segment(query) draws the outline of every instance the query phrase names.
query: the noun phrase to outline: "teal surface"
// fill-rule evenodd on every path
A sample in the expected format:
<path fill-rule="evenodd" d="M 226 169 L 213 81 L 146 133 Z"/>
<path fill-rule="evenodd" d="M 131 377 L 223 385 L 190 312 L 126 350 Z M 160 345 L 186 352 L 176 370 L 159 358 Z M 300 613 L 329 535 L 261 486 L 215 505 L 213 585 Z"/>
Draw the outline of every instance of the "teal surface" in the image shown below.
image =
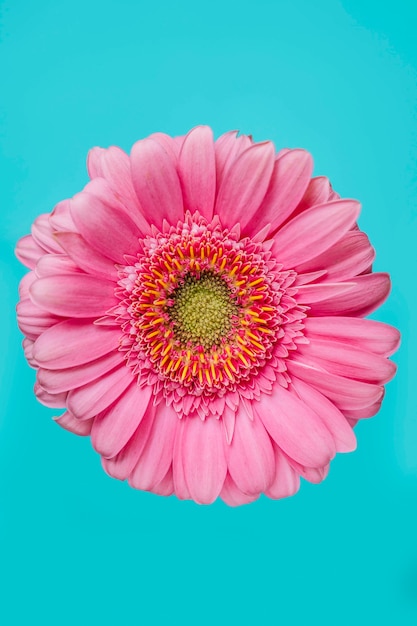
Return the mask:
<path fill-rule="evenodd" d="M 417 91 L 416 4 L 410 0 L 375 2 L 365 0 L 203 1 L 14 0 L 1 2 L 0 85 L 1 180 L 0 275 L 1 284 L 0 543 L 0 622 L 3 626 L 121 624 L 145 625 L 268 624 L 314 625 L 389 624 L 411 626 L 417 623 L 417 539 L 416 305 Z M 315 156 L 315 173 L 329 175 L 337 192 L 363 201 L 360 225 L 377 249 L 376 269 L 392 273 L 393 293 L 376 317 L 401 328 L 404 342 L 395 359 L 400 366 L 396 379 L 389 385 L 380 415 L 357 426 L 358 452 L 336 457 L 326 482 L 317 486 L 304 483 L 296 497 L 278 502 L 263 498 L 249 506 L 231 510 L 220 502 L 208 507 L 138 492 L 106 476 L 89 442 L 60 429 L 50 418 L 55 413 L 37 403 L 32 392 L 34 372 L 25 364 L 14 316 L 18 282 L 24 271 L 12 254 L 16 240 L 28 232 L 34 218 L 81 189 L 87 180 L 84 160 L 90 146 L 117 144 L 128 150 L 134 141 L 157 130 L 180 135 L 198 123 L 210 124 L 217 135 L 235 127 L 259 140 L 272 139 L 278 147 L 305 147 Z"/>

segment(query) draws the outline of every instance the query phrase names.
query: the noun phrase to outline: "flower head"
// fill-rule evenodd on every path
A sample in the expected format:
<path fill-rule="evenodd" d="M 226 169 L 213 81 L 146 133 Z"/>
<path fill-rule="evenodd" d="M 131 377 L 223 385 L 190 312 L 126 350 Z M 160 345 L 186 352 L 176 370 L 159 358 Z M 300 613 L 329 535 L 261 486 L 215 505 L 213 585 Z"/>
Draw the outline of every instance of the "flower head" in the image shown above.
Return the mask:
<path fill-rule="evenodd" d="M 36 395 L 46 406 L 67 408 L 56 422 L 76 434 L 89 435 L 107 473 L 137 488 L 209 504 L 219 496 L 231 506 L 250 502 L 263 493 L 275 499 L 296 493 L 301 476 L 314 483 L 324 479 L 334 453 L 354 450 L 356 443 L 353 428 L 357 420 L 375 415 L 381 405 L 385 384 L 395 374 L 395 365 L 386 358 L 398 348 L 399 332 L 385 324 L 365 319 L 389 295 L 390 283 L 387 273 L 372 273 L 374 250 L 356 224 L 361 205 L 355 200 L 340 199 L 325 177 L 312 178 L 312 158 L 304 150 L 283 150 L 276 155 L 272 142 L 255 143 L 248 137 L 227 132 L 214 142 L 210 128 L 197 126 L 184 137 L 172 138 L 159 132 L 135 144 L 129 157 L 120 148 L 92 149 L 87 162 L 91 180 L 80 194 L 58 204 L 50 215 L 41 215 L 17 247 L 18 258 L 32 270 L 21 282 L 18 318 L 28 362 L 37 370 Z"/>

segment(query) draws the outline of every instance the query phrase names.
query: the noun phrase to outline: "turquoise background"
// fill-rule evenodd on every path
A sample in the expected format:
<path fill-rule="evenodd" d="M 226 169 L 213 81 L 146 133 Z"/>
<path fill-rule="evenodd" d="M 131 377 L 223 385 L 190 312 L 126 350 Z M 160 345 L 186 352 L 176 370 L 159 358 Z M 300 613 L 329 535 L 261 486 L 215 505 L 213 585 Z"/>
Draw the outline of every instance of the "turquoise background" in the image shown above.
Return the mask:
<path fill-rule="evenodd" d="M 411 1 L 326 0 L 173 2 L 58 0 L 0 2 L 1 253 L 0 576 L 0 623 L 5 626 L 114 624 L 240 624 L 345 625 L 384 624 L 413 625 L 417 623 L 417 529 L 416 316 L 415 310 L 416 266 L 417 49 L 415 40 L 416 4 Z M 32 390 L 34 375 L 24 360 L 14 314 L 18 282 L 24 271 L 12 254 L 16 240 L 28 232 L 33 218 L 81 189 L 87 180 L 85 160 L 89 147 L 117 144 L 128 150 L 134 141 L 157 130 L 180 135 L 198 123 L 211 124 L 216 135 L 235 127 L 259 140 L 273 139 L 277 147 L 305 147 L 314 154 L 316 174 L 327 174 L 340 194 L 361 199 L 364 207 L 359 223 L 378 251 L 375 269 L 391 271 L 393 293 L 376 317 L 401 328 L 404 343 L 396 356 L 400 372 L 389 386 L 381 413 L 357 426 L 358 452 L 336 458 L 326 482 L 317 486 L 305 483 L 296 497 L 276 502 L 264 498 L 246 507 L 231 509 L 219 502 L 206 507 L 138 492 L 106 476 L 89 442 L 60 429 L 50 418 L 55 413 L 36 403 Z"/>

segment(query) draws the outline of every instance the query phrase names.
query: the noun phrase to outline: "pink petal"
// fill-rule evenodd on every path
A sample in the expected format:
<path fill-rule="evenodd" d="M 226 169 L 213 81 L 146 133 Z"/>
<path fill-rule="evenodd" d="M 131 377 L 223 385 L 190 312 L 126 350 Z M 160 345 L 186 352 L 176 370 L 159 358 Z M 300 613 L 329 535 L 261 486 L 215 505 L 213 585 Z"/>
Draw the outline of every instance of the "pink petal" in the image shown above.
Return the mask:
<path fill-rule="evenodd" d="M 86 436 L 90 435 L 91 430 L 94 419 L 87 420 L 81 421 L 77 419 L 70 413 L 67 411 L 62 415 L 53 419 L 58 425 L 67 430 L 77 435 L 82 436 Z"/>
<path fill-rule="evenodd" d="M 199 126 L 190 131 L 186 137 L 180 153 L 178 169 L 184 201 L 184 208 L 193 213 L 197 210 L 208 220 L 212 220 L 216 186 L 215 156 L 214 149 L 213 134 L 210 128 L 206 126 Z"/>
<path fill-rule="evenodd" d="M 387 383 L 394 375 L 396 371 L 396 364 L 384 358 L 369 351 L 363 350 L 356 346 L 351 346 L 346 343 L 338 342 L 333 339 L 316 339 L 310 343 L 299 346 L 299 354 L 307 357 L 309 363 L 314 366 L 317 365 L 318 369 L 322 368 L 334 374 L 371 383 L 382 384 Z"/>
<path fill-rule="evenodd" d="M 179 421 L 174 442 L 173 453 L 173 478 L 176 497 L 183 500 L 192 499 L 187 483 L 185 479 L 185 474 L 183 465 L 182 444 L 183 433 L 187 426 L 185 417 L 179 420 Z M 187 416 L 187 419 L 200 419 L 196 416 L 192 417 Z"/>
<path fill-rule="evenodd" d="M 383 387 L 346 378 L 336 375 L 331 374 L 325 371 L 314 368 L 300 361 L 292 360 L 288 362 L 288 370 L 290 375 L 300 379 L 309 384 L 333 401 L 336 406 L 343 411 L 361 409 L 369 406 L 377 402 L 382 398 L 384 391 Z"/>
<path fill-rule="evenodd" d="M 16 308 L 19 328 L 24 334 L 33 339 L 35 339 L 46 330 L 61 320 L 62 319 L 39 308 L 29 299 L 23 299 L 18 303 Z"/>
<path fill-rule="evenodd" d="M 348 410 L 348 409 L 342 410 L 345 417 L 351 425 L 353 420 L 355 423 L 360 419 L 366 419 L 372 417 L 380 410 L 383 398 L 383 394 L 380 399 L 380 400 L 369 406 L 363 408 L 357 409 Z"/>
<path fill-rule="evenodd" d="M 149 139 L 145 139 L 134 144 L 131 154 L 132 177 L 135 190 L 144 214 L 149 222 L 161 229 L 164 217 L 170 223 L 175 223 L 184 217 L 182 193 L 174 161 L 164 148 L 156 141 Z"/>
<path fill-rule="evenodd" d="M 182 147 L 185 137 L 183 136 L 174 138 L 164 133 L 160 132 L 156 132 L 148 136 L 148 138 L 154 140 L 161 145 L 170 156 L 174 163 L 177 163 L 180 151 Z"/>
<path fill-rule="evenodd" d="M 172 139 L 176 146 L 178 151 L 178 155 L 182 147 L 183 143 L 185 139 L 185 135 L 179 135 L 181 136 L 176 136 L 172 138 Z M 160 137 L 158 137 L 158 141 L 161 143 Z"/>
<path fill-rule="evenodd" d="M 274 443 L 275 465 L 275 477 L 265 495 L 270 498 L 274 499 L 278 499 L 294 495 L 299 490 L 300 484 L 300 478 L 296 471 L 292 468 L 283 452 Z"/>
<path fill-rule="evenodd" d="M 313 341 L 317 338 L 328 339 L 334 339 L 335 341 L 348 343 L 383 356 L 389 356 L 395 352 L 398 348 L 400 343 L 400 334 L 397 329 L 384 323 L 366 319 L 359 318 L 332 316 L 325 317 L 307 317 L 304 321 L 306 335 Z"/>
<path fill-rule="evenodd" d="M 234 430 L 235 426 L 236 419 L 236 415 L 235 411 L 226 406 L 222 414 L 221 420 L 224 428 L 226 441 L 229 446 L 233 439 Z"/>
<path fill-rule="evenodd" d="M 326 280 L 338 281 L 345 280 L 362 273 L 370 267 L 375 257 L 375 251 L 369 242 L 368 238 L 365 233 L 358 231 L 350 231 L 343 236 L 339 241 L 322 254 L 296 267 L 296 272 L 309 272 L 324 268 L 326 271 Z"/>
<path fill-rule="evenodd" d="M 96 417 L 92 431 L 92 443 L 95 449 L 104 457 L 113 457 L 120 452 L 134 434 L 146 411 L 152 394 L 152 387 L 148 385 L 140 389 L 135 378 L 130 385 L 112 406 Z"/>
<path fill-rule="evenodd" d="M 47 254 L 40 258 L 36 266 L 35 272 L 37 277 L 41 278 L 49 276 L 54 276 L 58 274 L 79 274 L 84 272 L 65 254 Z"/>
<path fill-rule="evenodd" d="M 354 200 L 338 200 L 333 202 L 315 206 L 292 219 L 275 234 L 272 251 L 280 263 L 284 263 L 284 267 L 291 268 L 304 262 L 322 253 L 339 240 L 354 224 L 360 212 L 360 204 Z"/>
<path fill-rule="evenodd" d="M 52 253 L 60 253 L 61 251 L 60 247 L 54 239 L 52 230 L 51 226 L 49 222 L 49 214 L 42 214 L 37 218 L 32 225 L 31 231 L 34 239 L 36 243 L 40 246 L 46 251 Z"/>
<path fill-rule="evenodd" d="M 303 197 L 309 184 L 313 168 L 313 161 L 311 156 L 306 150 L 294 149 L 287 152 L 278 158 L 275 162 L 269 187 L 266 195 L 260 207 L 255 216 L 258 226 L 262 227 L 264 225 L 270 223 L 273 232 L 289 217 Z"/>
<path fill-rule="evenodd" d="M 316 205 L 323 204 L 329 201 L 329 196 L 331 188 L 329 180 L 325 176 L 320 176 L 311 179 L 306 190 L 304 195 L 291 216 L 293 217 Z"/>
<path fill-rule="evenodd" d="M 224 502 L 228 505 L 233 507 L 251 503 L 259 498 L 260 493 L 251 494 L 249 495 L 241 491 L 234 482 L 229 474 L 227 474 L 220 496 Z"/>
<path fill-rule="evenodd" d="M 259 207 L 267 191 L 274 164 L 274 147 L 270 141 L 252 145 L 235 160 L 227 171 L 221 183 L 216 201 L 215 212 L 220 218 L 224 227 L 232 228 L 239 222 L 242 228 L 248 224 Z"/>
<path fill-rule="evenodd" d="M 109 280 L 117 280 L 118 276 L 117 270 L 114 263 L 108 257 L 104 256 L 89 245 L 78 233 L 68 232 L 62 232 L 55 235 L 58 242 L 76 264 L 86 272 L 101 278 Z"/>
<path fill-rule="evenodd" d="M 288 457 L 287 459 L 292 468 L 302 477 L 309 482 L 317 484 L 323 481 L 326 477 L 330 467 L 330 463 L 320 468 L 311 468 L 303 466 L 296 462 L 292 459 Z"/>
<path fill-rule="evenodd" d="M 227 449 L 227 456 L 229 473 L 239 489 L 246 493 L 254 494 L 266 491 L 274 479 L 275 461 L 271 440 L 262 423 L 259 419 L 250 420 L 243 408 L 239 407 L 236 414 L 236 421 L 233 441 Z"/>
<path fill-rule="evenodd" d="M 118 302 L 114 294 L 114 284 L 86 274 L 70 274 L 65 275 L 51 276 L 41 278 L 34 282 L 30 289 L 31 297 L 36 304 L 54 314 L 66 317 L 87 318 L 93 318 L 101 316 Z"/>
<path fill-rule="evenodd" d="M 58 203 L 54 208 L 52 212 L 49 217 L 49 223 L 52 230 L 54 234 L 61 231 L 70 232 L 76 232 L 77 230 L 70 213 L 70 200 L 66 199 Z"/>
<path fill-rule="evenodd" d="M 40 368 L 37 375 L 38 382 L 48 393 L 55 393 L 66 392 L 70 390 L 84 385 L 97 379 L 117 366 L 122 364 L 125 358 L 125 354 L 116 350 L 98 359 L 88 363 L 84 363 L 76 367 L 72 367 L 59 370 L 46 369 Z"/>
<path fill-rule="evenodd" d="M 388 273 L 372 273 L 365 275 L 359 276 L 352 279 L 354 286 L 349 292 L 333 296 L 328 299 L 324 299 L 316 304 L 312 304 L 310 313 L 315 316 L 337 315 L 340 316 L 354 316 L 362 317 L 367 315 L 376 309 L 385 301 L 389 294 L 391 285 Z"/>
<path fill-rule="evenodd" d="M 31 235 L 27 235 L 19 240 L 16 247 L 15 253 L 17 257 L 21 262 L 24 265 L 30 269 L 34 269 L 39 258 L 40 258 L 45 254 L 45 250 L 37 243 Z"/>
<path fill-rule="evenodd" d="M 152 492 L 158 495 L 165 496 L 171 496 L 174 492 L 173 471 L 171 466 L 166 474 L 163 479 L 153 486 Z"/>
<path fill-rule="evenodd" d="M 241 153 L 251 146 L 251 141 L 249 137 L 244 135 L 237 136 L 237 131 L 229 131 L 219 137 L 215 143 L 216 171 L 217 190 L 221 186 L 225 173 L 227 172 L 231 165 Z"/>
<path fill-rule="evenodd" d="M 87 159 L 87 167 L 91 178 L 101 177 L 107 180 L 111 187 L 119 196 L 126 205 L 134 209 L 139 210 L 138 204 L 131 177 L 130 158 L 123 150 L 116 146 L 112 146 L 107 149 L 97 148 L 93 148 L 89 153 Z"/>
<path fill-rule="evenodd" d="M 145 447 L 135 467 L 129 477 L 129 484 L 135 488 L 145 490 L 150 490 L 163 479 L 172 463 L 173 457 L 173 451 L 175 435 L 179 420 L 174 410 L 163 402 L 156 407 L 156 412 L 149 438 Z"/>
<path fill-rule="evenodd" d="M 336 447 L 336 452 L 350 452 L 356 449 L 356 438 L 354 433 L 344 416 L 334 404 L 321 393 L 308 384 L 300 380 L 295 378 L 292 382 L 290 390 L 296 393 L 300 399 L 316 413 L 325 425 L 333 437 Z"/>
<path fill-rule="evenodd" d="M 181 453 L 185 479 L 189 489 L 191 497 L 200 504 L 210 504 L 217 498 L 222 488 L 227 472 L 223 431 L 222 426 L 219 419 L 209 418 L 203 421 L 197 417 L 187 418 L 185 426 L 182 432 Z"/>
<path fill-rule="evenodd" d="M 22 343 L 22 346 L 24 350 L 24 355 L 30 366 L 31 367 L 36 369 L 37 365 L 33 358 L 33 347 L 34 343 L 31 339 L 25 338 Z"/>
<path fill-rule="evenodd" d="M 254 403 L 254 410 L 262 421 L 265 427 L 278 446 L 289 456 L 301 464 L 313 467 L 319 467 L 326 464 L 334 456 L 336 451 L 333 438 L 321 420 L 309 406 L 279 385 L 275 385 L 272 395 L 262 394 L 259 402 Z"/>
<path fill-rule="evenodd" d="M 102 377 L 87 384 L 72 390 L 68 393 L 67 404 L 68 410 L 78 419 L 88 419 L 97 415 L 109 407 L 112 403 L 118 399 L 132 381 L 132 371 L 123 364 L 112 371 L 102 375 Z"/>
<path fill-rule="evenodd" d="M 31 271 L 24 275 L 19 284 L 18 291 L 19 289 L 19 296 L 21 300 L 30 298 L 30 287 L 36 279 L 36 275 L 34 271 Z"/>
<path fill-rule="evenodd" d="M 355 283 L 353 282 L 333 283 L 322 282 L 322 283 L 300 285 L 297 289 L 297 298 L 300 303 L 311 305 L 314 303 L 320 303 L 321 301 L 336 297 L 351 291 L 355 288 Z"/>
<path fill-rule="evenodd" d="M 63 369 L 90 362 L 118 349 L 120 337 L 120 327 L 114 328 L 106 326 L 97 326 L 91 323 L 74 320 L 66 320 L 52 327 L 41 335 L 34 344 L 33 356 L 40 366 L 49 369 Z"/>
<path fill-rule="evenodd" d="M 92 180 L 84 187 L 83 192 L 93 196 L 105 205 L 123 213 L 136 225 L 140 236 L 145 236 L 151 232 L 150 225 L 143 215 L 142 210 L 140 206 L 135 192 L 133 191 L 134 195 L 133 199 L 128 199 L 117 192 L 105 178 L 96 177 Z"/>
<path fill-rule="evenodd" d="M 320 270 L 320 271 L 308 273 L 301 273 L 297 274 L 295 285 L 295 286 L 299 286 L 311 283 L 319 279 L 327 274 L 326 270 Z"/>
<path fill-rule="evenodd" d="M 125 212 L 104 203 L 95 196 L 89 193 L 81 192 L 71 200 L 71 214 L 80 233 L 85 241 L 101 254 L 115 262 L 125 264 L 125 255 L 129 254 L 135 257 L 139 249 L 138 240 L 140 233 L 137 227 Z"/>
<path fill-rule="evenodd" d="M 34 390 L 36 397 L 39 402 L 50 408 L 56 408 L 60 409 L 66 406 L 67 395 L 66 393 L 54 394 L 49 394 L 36 382 L 34 386 Z"/>
<path fill-rule="evenodd" d="M 127 479 L 134 468 L 148 441 L 155 415 L 155 407 L 150 404 L 145 413 L 134 434 L 120 452 L 115 456 L 111 458 L 102 458 L 102 463 L 103 467 L 108 474 L 116 479 L 123 480 Z"/>

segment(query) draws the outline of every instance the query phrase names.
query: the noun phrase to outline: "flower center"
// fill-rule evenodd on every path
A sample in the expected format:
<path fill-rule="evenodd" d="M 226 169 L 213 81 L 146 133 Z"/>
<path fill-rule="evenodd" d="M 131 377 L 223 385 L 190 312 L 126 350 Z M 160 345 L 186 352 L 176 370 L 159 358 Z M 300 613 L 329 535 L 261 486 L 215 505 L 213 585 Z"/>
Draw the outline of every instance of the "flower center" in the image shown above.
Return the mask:
<path fill-rule="evenodd" d="M 200 345 L 207 350 L 214 346 L 219 346 L 223 338 L 227 336 L 232 327 L 232 315 L 238 315 L 239 309 L 226 282 L 218 275 L 210 271 L 203 271 L 198 279 L 189 272 L 184 278 L 182 284 L 172 292 L 171 297 L 174 303 L 167 311 L 172 324 L 174 336 L 184 348 L 191 346 L 195 347 Z"/>
<path fill-rule="evenodd" d="M 259 397 L 260 391 L 269 391 L 274 380 L 287 387 L 289 379 L 286 369 L 285 359 L 303 335 L 303 320 L 306 310 L 296 302 L 295 272 L 283 270 L 262 243 L 240 237 L 238 229 L 223 229 L 217 216 L 209 223 L 197 214 L 187 214 L 184 222 L 152 234 L 140 241 L 141 250 L 131 264 L 119 269 L 119 304 L 112 313 L 124 331 L 120 349 L 126 352 L 126 363 L 138 377 L 139 383 L 152 385 L 156 396 L 162 395 L 184 415 L 196 410 L 205 415 L 214 409 L 209 398 L 218 397 L 215 412 L 220 415 L 227 401 L 232 407 L 238 395 L 247 398 Z"/>

